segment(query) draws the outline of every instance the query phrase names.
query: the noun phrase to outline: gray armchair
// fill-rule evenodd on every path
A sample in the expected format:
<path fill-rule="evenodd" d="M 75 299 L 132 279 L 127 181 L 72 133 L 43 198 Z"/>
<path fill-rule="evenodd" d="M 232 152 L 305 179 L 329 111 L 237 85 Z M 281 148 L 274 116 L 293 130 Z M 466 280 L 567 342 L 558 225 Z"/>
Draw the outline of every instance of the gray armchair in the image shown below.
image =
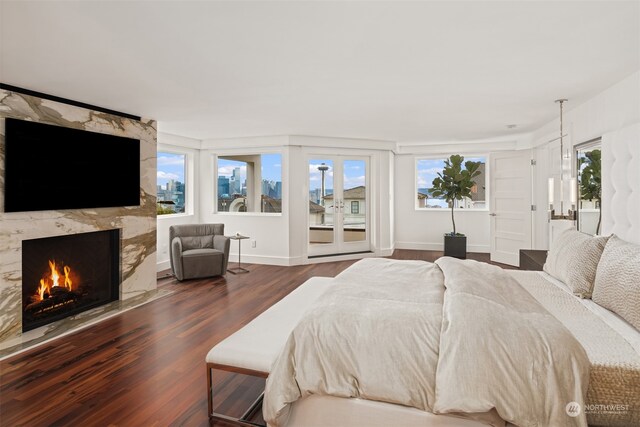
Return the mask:
<path fill-rule="evenodd" d="M 224 224 L 189 224 L 187 225 L 175 225 L 170 227 L 170 260 L 173 273 L 178 280 L 208 277 L 226 274 L 230 247 L 230 239 L 224 236 Z"/>

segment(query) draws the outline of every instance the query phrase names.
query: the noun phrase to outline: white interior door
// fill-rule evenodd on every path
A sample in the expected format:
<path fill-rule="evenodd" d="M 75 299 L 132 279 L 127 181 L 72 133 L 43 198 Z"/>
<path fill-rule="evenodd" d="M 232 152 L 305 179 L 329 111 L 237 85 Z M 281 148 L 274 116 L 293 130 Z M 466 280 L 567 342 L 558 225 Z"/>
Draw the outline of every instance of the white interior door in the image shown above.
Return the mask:
<path fill-rule="evenodd" d="M 313 156 L 308 160 L 309 176 L 308 255 L 313 256 L 361 252 L 370 250 L 369 223 L 369 163 L 368 158 L 348 156 Z"/>
<path fill-rule="evenodd" d="M 491 260 L 497 262 L 519 266 L 519 249 L 531 249 L 532 235 L 532 207 L 531 187 L 532 177 L 531 154 L 530 150 L 491 153 L 490 186 L 491 244 Z"/>

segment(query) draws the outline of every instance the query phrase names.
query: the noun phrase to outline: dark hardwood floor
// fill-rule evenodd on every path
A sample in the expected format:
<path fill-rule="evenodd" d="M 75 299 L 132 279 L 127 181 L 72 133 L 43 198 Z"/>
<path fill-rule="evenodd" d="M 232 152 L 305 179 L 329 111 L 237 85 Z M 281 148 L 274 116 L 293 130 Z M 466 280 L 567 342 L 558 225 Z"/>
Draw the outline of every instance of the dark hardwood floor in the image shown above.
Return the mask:
<path fill-rule="evenodd" d="M 188 426 L 225 425 L 210 422 L 207 417 L 205 357 L 210 348 L 240 328 L 312 276 L 334 276 L 356 261 L 341 261 L 291 267 L 248 265 L 251 273 L 240 275 L 229 274 L 225 277 L 181 282 L 160 276 L 158 285 L 175 293 L 126 312 L 73 334 L 55 340 L 0 362 L 0 426 Z M 218 391 L 215 403 L 219 412 L 238 415 L 251 403 L 264 385 L 264 380 L 217 372 L 214 385 Z M 396 250 L 392 258 L 434 260 L 441 256 L 442 252 Z M 488 262 L 488 254 L 469 254 L 470 258 Z"/>

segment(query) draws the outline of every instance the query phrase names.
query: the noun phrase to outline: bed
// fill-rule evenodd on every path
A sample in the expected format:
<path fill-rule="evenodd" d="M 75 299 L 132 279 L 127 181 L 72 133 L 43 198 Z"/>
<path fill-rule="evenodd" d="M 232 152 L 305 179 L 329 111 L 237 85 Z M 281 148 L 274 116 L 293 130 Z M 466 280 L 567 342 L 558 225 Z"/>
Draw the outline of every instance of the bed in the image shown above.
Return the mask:
<path fill-rule="evenodd" d="M 575 290 L 549 272 L 506 271 L 483 263 L 442 258 L 434 263 L 380 259 L 363 259 L 337 276 L 332 291 L 321 295 L 290 335 L 267 380 L 263 413 L 269 425 L 287 427 L 341 425 L 385 426 L 574 425 L 628 426 L 640 425 L 640 331 L 623 317 L 595 302 L 587 295 L 576 296 Z M 437 274 L 442 274 L 443 287 L 406 293 L 401 289 L 422 280 L 426 284 L 440 280 Z M 414 339 L 418 328 L 413 322 L 430 324 L 417 334 L 435 337 L 442 326 L 441 344 L 434 348 L 434 341 Z M 378 360 L 371 348 L 381 349 L 392 356 Z M 390 312 L 382 321 L 368 322 L 369 318 L 378 318 L 382 312 Z M 405 357 L 411 352 L 428 354 L 423 358 Z M 416 366 L 430 367 L 418 375 Z M 437 312 L 444 313 L 438 324 Z M 600 240 L 603 251 L 607 239 Z"/>

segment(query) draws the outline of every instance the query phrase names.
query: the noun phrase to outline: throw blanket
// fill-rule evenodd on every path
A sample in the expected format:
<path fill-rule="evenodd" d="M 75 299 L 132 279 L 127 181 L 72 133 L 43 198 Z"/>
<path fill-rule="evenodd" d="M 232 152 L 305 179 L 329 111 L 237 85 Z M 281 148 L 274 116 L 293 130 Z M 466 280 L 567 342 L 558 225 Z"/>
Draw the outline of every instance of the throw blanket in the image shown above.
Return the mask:
<path fill-rule="evenodd" d="M 319 299 L 293 331 L 267 379 L 263 409 L 265 419 L 271 427 L 285 426 L 291 403 L 310 394 L 321 394 L 368 399 L 410 406 L 431 412 L 475 415 L 496 411 L 503 420 L 522 426 L 587 426 L 584 412 L 570 418 L 564 410 L 570 401 L 582 405 L 587 386 L 589 365 L 585 352 L 568 331 L 516 282 L 499 268 L 478 262 L 443 258 L 434 264 L 416 261 L 369 259 L 358 262 L 336 278 L 339 283 Z"/>

